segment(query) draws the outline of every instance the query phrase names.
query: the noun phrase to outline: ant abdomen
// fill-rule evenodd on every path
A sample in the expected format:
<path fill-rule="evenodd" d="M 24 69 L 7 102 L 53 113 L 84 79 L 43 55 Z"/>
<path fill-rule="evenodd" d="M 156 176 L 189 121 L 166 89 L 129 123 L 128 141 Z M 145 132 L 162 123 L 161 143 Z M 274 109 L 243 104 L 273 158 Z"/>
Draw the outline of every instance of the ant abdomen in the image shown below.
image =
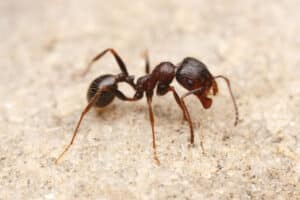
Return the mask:
<path fill-rule="evenodd" d="M 93 106 L 98 107 L 104 107 L 111 103 L 113 100 L 115 96 L 115 95 L 114 91 L 117 90 L 116 78 L 112 75 L 104 75 L 97 78 L 90 84 L 87 94 L 87 98 L 88 102 L 96 95 L 96 93 L 101 91 L 101 93 L 97 100 L 95 102 Z"/>

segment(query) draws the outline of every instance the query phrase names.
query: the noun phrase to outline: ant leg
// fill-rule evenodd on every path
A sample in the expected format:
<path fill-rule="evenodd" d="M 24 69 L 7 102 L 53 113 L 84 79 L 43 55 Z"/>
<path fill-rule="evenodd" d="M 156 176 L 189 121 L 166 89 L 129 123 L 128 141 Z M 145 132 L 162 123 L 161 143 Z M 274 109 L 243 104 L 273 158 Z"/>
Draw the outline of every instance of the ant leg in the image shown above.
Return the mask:
<path fill-rule="evenodd" d="M 72 137 L 70 142 L 69 143 L 64 149 L 61 153 L 57 158 L 55 161 L 55 164 L 59 163 L 58 162 L 62 157 L 68 150 L 70 148 L 74 141 L 77 134 L 79 128 L 84 116 L 85 116 L 92 107 L 100 95 L 104 90 L 99 90 L 101 91 L 98 91 L 90 101 L 83 111 L 79 120 L 75 129 Z"/>
<path fill-rule="evenodd" d="M 185 103 L 184 100 L 185 97 L 196 92 L 201 92 L 206 88 L 202 87 L 201 88 L 197 88 L 199 89 L 192 90 L 181 96 L 180 100 L 183 107 L 185 111 L 186 116 L 189 124 L 191 136 L 191 141 L 190 141 L 193 146 L 194 142 L 194 133 L 193 126 L 189 112 Z M 205 153 L 202 140 L 203 140 L 203 136 L 201 134 L 201 139 L 200 144 L 203 154 Z"/>
<path fill-rule="evenodd" d="M 152 95 L 151 93 L 147 93 L 147 100 L 149 112 L 149 116 L 151 124 L 152 132 L 153 151 L 153 153 L 154 159 L 159 166 L 160 162 L 157 156 L 156 147 L 155 137 L 154 124 L 154 116 L 151 104 L 152 102 Z M 127 101 L 136 101 L 140 99 L 141 98 L 132 97 L 134 98 L 126 97 L 121 91 L 117 90 L 116 89 L 115 94 L 119 99 Z"/>
<path fill-rule="evenodd" d="M 181 109 L 183 113 L 183 116 L 184 120 L 188 121 L 187 118 L 186 113 L 184 107 L 181 102 L 179 96 L 176 91 L 174 87 L 170 86 L 169 89 L 169 91 L 172 91 L 174 97 L 176 101 L 176 102 Z"/>
<path fill-rule="evenodd" d="M 145 50 L 142 55 L 145 60 L 145 70 L 146 74 L 149 74 L 150 70 L 150 66 L 149 55 L 147 50 Z"/>
<path fill-rule="evenodd" d="M 149 112 L 149 116 L 151 124 L 152 132 L 152 137 L 153 151 L 153 155 L 155 160 L 158 165 L 160 164 L 160 162 L 157 156 L 156 147 L 155 139 L 154 122 L 154 115 L 152 109 L 151 102 L 152 104 L 152 94 L 148 94 L 147 92 L 147 100 Z"/>
<path fill-rule="evenodd" d="M 214 79 L 221 78 L 226 81 L 229 91 L 229 92 L 231 96 L 232 101 L 234 106 L 235 112 L 235 121 L 234 126 L 236 126 L 238 124 L 239 116 L 238 108 L 233 94 L 231 88 L 230 82 L 228 78 L 224 76 L 220 75 L 216 76 L 215 75 Z"/>
<path fill-rule="evenodd" d="M 126 74 L 124 75 L 128 76 L 128 72 L 125 64 L 121 58 L 114 49 L 110 48 L 106 49 L 93 58 L 89 63 L 86 68 L 86 69 L 79 75 L 83 77 L 84 76 L 90 71 L 92 64 L 98 60 L 105 54 L 108 52 L 112 53 L 112 54 L 117 62 L 123 74 Z"/>
<path fill-rule="evenodd" d="M 135 101 L 139 100 L 139 98 L 133 97 L 128 97 L 124 95 L 121 91 L 117 90 L 116 89 L 115 94 L 119 99 L 126 101 Z"/>

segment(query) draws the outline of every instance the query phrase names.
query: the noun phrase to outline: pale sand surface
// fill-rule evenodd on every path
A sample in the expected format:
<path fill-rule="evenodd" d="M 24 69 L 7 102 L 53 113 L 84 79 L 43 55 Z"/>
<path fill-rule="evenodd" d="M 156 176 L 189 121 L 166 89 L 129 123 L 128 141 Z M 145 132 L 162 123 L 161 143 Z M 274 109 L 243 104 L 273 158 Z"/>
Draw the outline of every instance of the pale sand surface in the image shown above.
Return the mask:
<path fill-rule="evenodd" d="M 75 1 L 1 0 L 0 5 L 0 86 L 0 199 L 217 199 L 300 199 L 300 55 L 300 4 L 298 0 L 275 1 L 269 0 L 239 0 L 150 1 L 126 2 L 115 0 L 99 1 L 95 0 Z M 111 106 L 99 113 L 93 110 L 83 123 L 76 142 L 57 166 L 53 161 L 70 138 L 80 114 L 86 103 L 86 90 L 91 81 L 100 74 L 120 72 L 111 56 L 104 57 L 85 78 L 75 81 L 71 78 L 72 73 L 82 69 L 95 54 L 108 47 L 114 47 L 126 61 L 130 73 L 139 76 L 144 75 L 144 63 L 140 55 L 145 48 L 149 49 L 152 66 L 166 59 L 178 64 L 185 56 L 193 56 L 205 62 L 213 74 L 222 74 L 229 77 L 239 105 L 241 121 L 237 127 L 233 126 L 234 116 L 233 109 L 225 83 L 219 80 L 220 93 L 215 99 L 211 109 L 205 111 L 195 97 L 186 98 L 194 122 L 196 137 L 196 145 L 193 149 L 188 147 L 189 131 L 188 125 L 182 122 L 182 116 L 171 94 L 153 99 L 156 124 L 158 154 L 162 165 L 156 166 L 152 158 L 151 132 L 145 99 L 135 103 L 128 103 L 115 100 Z M 204 145 L 207 155 L 202 155 L 200 147 L 200 133 L 204 134 Z M 122 84 L 121 89 L 132 96 L 133 91 Z M 185 90 L 173 81 L 180 94 L 184 94 Z"/>

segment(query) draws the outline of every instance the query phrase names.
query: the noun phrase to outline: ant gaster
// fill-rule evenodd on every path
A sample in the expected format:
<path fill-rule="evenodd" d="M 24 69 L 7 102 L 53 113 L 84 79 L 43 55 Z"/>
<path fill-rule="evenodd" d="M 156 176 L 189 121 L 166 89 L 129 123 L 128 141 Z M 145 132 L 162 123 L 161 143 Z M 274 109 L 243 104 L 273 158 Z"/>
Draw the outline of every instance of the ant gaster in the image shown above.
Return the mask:
<path fill-rule="evenodd" d="M 229 79 L 222 75 L 214 76 L 209 72 L 205 64 L 194 58 L 190 57 L 184 58 L 182 62 L 177 65 L 175 65 L 170 62 L 162 62 L 156 66 L 150 74 L 150 65 L 147 51 L 144 56 L 146 61 L 146 75 L 143 76 L 137 79 L 136 83 L 134 83 L 134 76 L 129 75 L 125 64 L 121 58 L 114 49 L 108 48 L 92 59 L 85 70 L 81 75 L 84 76 L 90 70 L 93 63 L 101 58 L 105 54 L 109 52 L 113 55 L 122 73 L 115 75 L 108 74 L 99 76 L 90 85 L 87 94 L 88 103 L 81 115 L 70 142 L 56 160 L 56 163 L 60 159 L 73 143 L 83 118 L 92 107 L 104 107 L 111 103 L 115 97 L 125 101 L 135 101 L 139 100 L 145 95 L 148 103 L 149 115 L 152 131 L 152 135 L 153 155 L 155 160 L 159 165 L 159 160 L 157 156 L 156 149 L 154 125 L 154 115 L 152 109 L 152 99 L 155 88 L 157 96 L 161 96 L 170 92 L 172 93 L 178 105 L 182 111 L 184 119 L 188 122 L 190 130 L 190 143 L 194 145 L 194 133 L 192 121 L 189 112 L 185 103 L 184 98 L 192 94 L 198 98 L 205 109 L 211 108 L 212 103 L 212 99 L 208 97 L 211 91 L 213 95 L 216 95 L 218 91 L 218 87 L 215 79 L 220 78 L 224 79 L 226 81 L 233 103 L 236 117 L 234 125 L 236 126 L 238 122 L 238 111 L 235 99 L 232 93 Z M 130 85 L 135 91 L 134 97 L 128 97 L 121 92 L 118 88 L 118 83 L 122 82 L 124 82 Z M 171 84 L 174 78 L 185 88 L 189 91 L 180 97 L 179 96 L 175 89 Z M 202 139 L 200 143 L 203 153 L 204 151 Z"/>

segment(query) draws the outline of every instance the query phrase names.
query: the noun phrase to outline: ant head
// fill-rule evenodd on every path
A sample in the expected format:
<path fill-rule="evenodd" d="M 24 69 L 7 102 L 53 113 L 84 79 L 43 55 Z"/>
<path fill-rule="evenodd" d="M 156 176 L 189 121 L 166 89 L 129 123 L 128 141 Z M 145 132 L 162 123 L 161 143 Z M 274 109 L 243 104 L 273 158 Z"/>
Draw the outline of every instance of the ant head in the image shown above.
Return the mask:
<path fill-rule="evenodd" d="M 194 93 L 198 98 L 201 102 L 204 108 L 209 108 L 212 104 L 212 99 L 208 98 L 207 96 L 212 87 L 213 91 L 213 95 L 216 95 L 217 91 L 218 91 L 216 81 L 215 83 L 214 78 L 208 70 L 205 64 L 204 64 L 200 61 L 196 59 L 195 58 L 187 57 L 180 63 L 178 69 L 176 73 L 176 78 L 179 83 L 185 88 L 190 91 L 195 90 L 199 90 Z"/>
<path fill-rule="evenodd" d="M 184 87 L 189 90 L 193 90 L 201 87 L 205 87 L 209 88 L 212 85 L 213 77 L 210 73 L 207 68 L 203 63 L 198 60 L 194 58 L 188 57 L 183 60 L 179 65 L 178 69 L 176 73 L 176 78 L 179 83 Z"/>

